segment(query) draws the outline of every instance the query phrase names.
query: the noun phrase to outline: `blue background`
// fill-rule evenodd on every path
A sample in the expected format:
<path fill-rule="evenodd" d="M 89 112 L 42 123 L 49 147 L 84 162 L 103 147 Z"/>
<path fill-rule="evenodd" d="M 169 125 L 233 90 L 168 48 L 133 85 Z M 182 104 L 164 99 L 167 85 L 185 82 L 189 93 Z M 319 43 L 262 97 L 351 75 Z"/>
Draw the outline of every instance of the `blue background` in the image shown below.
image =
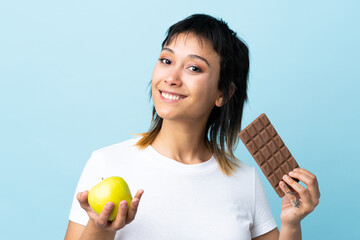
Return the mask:
<path fill-rule="evenodd" d="M 359 184 L 359 104 L 359 59 L 360 53 L 359 12 L 360 6 L 358 1 L 209 1 L 62 1 L 46 0 L 20 1 L 14 0 L 0 2 L 0 159 L 1 163 L 0 200 L 0 239 L 63 239 L 66 230 L 71 202 L 79 176 L 92 151 L 129 138 L 131 134 L 146 131 L 149 125 L 152 105 L 148 100 L 148 84 L 160 51 L 160 45 L 169 26 L 193 13 L 204 13 L 223 18 L 249 45 L 251 58 L 249 97 L 243 121 L 244 127 L 260 114 L 265 112 L 301 166 L 315 173 L 319 180 L 322 195 L 317 209 L 303 221 L 303 239 L 355 239 L 358 235 L 360 208 L 357 201 L 360 197 Z M 273 212 L 279 224 L 281 202 L 267 181 L 263 178 Z M 256 165 L 244 146 L 240 143 L 235 155 L 250 165 Z"/>

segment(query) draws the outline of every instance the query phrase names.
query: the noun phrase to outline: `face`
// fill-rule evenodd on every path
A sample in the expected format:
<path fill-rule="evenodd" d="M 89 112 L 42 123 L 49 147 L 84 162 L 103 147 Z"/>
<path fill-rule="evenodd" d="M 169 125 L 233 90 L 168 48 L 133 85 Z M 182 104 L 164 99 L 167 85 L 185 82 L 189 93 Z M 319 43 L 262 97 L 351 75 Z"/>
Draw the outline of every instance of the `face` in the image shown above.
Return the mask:
<path fill-rule="evenodd" d="M 180 34 L 172 40 L 170 44 L 164 46 L 159 59 L 154 69 L 152 79 L 152 98 L 158 115 L 165 120 L 196 121 L 204 121 L 206 122 L 214 106 L 221 106 L 222 99 L 222 95 L 218 88 L 218 84 L 220 72 L 220 57 L 213 49 L 211 43 L 206 40 L 201 40 L 193 34 Z"/>

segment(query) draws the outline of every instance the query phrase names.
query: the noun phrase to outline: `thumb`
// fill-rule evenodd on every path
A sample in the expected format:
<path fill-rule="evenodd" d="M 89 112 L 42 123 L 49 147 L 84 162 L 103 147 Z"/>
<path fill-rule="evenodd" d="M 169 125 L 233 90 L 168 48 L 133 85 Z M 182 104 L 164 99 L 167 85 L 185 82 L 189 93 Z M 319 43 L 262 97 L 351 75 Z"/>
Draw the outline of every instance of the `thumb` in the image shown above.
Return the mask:
<path fill-rule="evenodd" d="M 83 192 L 79 192 L 77 195 L 77 200 L 79 201 L 80 205 L 83 209 L 87 211 L 91 210 L 91 208 L 88 202 L 88 192 L 87 190 Z"/>

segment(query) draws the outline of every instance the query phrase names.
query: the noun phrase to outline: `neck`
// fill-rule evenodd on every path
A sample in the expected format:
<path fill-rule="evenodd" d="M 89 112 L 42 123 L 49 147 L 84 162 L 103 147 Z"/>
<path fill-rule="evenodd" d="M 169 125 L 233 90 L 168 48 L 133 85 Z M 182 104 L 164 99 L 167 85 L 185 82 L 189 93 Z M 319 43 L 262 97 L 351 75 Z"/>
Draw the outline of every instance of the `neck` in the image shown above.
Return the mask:
<path fill-rule="evenodd" d="M 164 119 L 162 125 L 161 129 L 158 135 L 151 145 L 157 151 L 161 154 L 167 157 L 175 160 L 185 164 L 193 164 L 205 162 L 211 158 L 212 152 L 208 148 L 205 141 L 204 137 L 205 131 L 205 126 L 199 126 L 195 124 L 191 124 L 182 122 L 177 122 L 169 120 Z"/>

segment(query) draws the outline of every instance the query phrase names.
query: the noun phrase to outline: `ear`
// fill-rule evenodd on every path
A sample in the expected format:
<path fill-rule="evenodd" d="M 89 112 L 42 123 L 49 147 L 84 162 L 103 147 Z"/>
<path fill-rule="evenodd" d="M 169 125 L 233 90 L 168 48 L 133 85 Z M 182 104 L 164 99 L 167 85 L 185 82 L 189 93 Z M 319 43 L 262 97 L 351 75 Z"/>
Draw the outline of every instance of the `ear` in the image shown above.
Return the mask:
<path fill-rule="evenodd" d="M 225 103 L 223 99 L 223 94 L 221 91 L 218 97 L 215 102 L 215 105 L 218 107 L 220 107 L 224 105 Z M 229 99 L 231 99 L 231 98 L 235 92 L 236 88 L 234 83 L 232 82 L 230 86 L 230 94 Z"/>
<path fill-rule="evenodd" d="M 218 107 L 221 107 L 223 104 L 223 93 L 221 92 L 220 91 L 219 95 L 215 101 L 215 105 Z"/>

